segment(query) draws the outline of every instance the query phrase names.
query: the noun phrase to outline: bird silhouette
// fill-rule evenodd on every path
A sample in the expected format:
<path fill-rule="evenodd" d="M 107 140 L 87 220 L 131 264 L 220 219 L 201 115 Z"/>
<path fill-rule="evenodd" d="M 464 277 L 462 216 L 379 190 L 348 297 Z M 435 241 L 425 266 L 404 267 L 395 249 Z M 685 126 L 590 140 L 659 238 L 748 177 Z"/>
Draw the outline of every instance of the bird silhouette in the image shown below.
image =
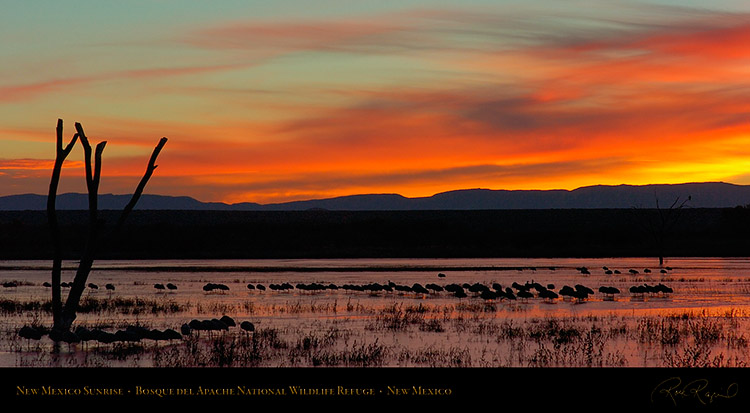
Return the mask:
<path fill-rule="evenodd" d="M 539 297 L 544 299 L 545 302 L 549 302 L 550 303 L 554 302 L 559 296 L 558 294 L 552 291 L 546 289 L 539 292 Z"/>
<path fill-rule="evenodd" d="M 24 326 L 19 330 L 18 334 L 19 336 L 28 340 L 40 340 L 43 335 L 39 329 L 29 326 Z"/>
<path fill-rule="evenodd" d="M 655 288 L 657 292 L 662 294 L 662 296 L 665 296 L 669 294 L 673 293 L 673 289 L 661 283 L 660 283 L 655 286 Z"/>
<path fill-rule="evenodd" d="M 255 327 L 253 323 L 249 321 L 244 321 L 240 323 L 240 328 L 246 332 L 246 334 L 250 333 L 255 331 Z"/>
<path fill-rule="evenodd" d="M 177 340 L 182 339 L 182 335 L 178 332 L 172 329 L 167 329 L 162 332 L 162 339 L 169 340 Z"/>
<path fill-rule="evenodd" d="M 139 334 L 134 331 L 128 330 L 119 330 L 114 333 L 114 341 L 125 342 L 137 342 L 141 340 Z"/>
<path fill-rule="evenodd" d="M 211 292 L 215 290 L 228 291 L 229 287 L 224 284 L 212 283 L 208 283 L 203 286 L 203 290 L 207 292 Z"/>
<path fill-rule="evenodd" d="M 226 315 L 225 315 L 220 318 L 220 321 L 230 327 L 236 326 L 235 320 Z"/>
<path fill-rule="evenodd" d="M 488 291 L 489 289 L 488 287 L 478 282 L 473 284 L 467 289 L 471 292 L 476 294 L 480 294 L 484 291 Z"/>
<path fill-rule="evenodd" d="M 498 295 L 494 292 L 487 289 L 488 290 L 483 290 L 480 294 L 480 298 L 485 299 L 483 300 L 489 301 L 494 300 L 498 298 Z"/>
<path fill-rule="evenodd" d="M 80 326 L 74 331 L 76 335 L 77 336 L 78 336 L 81 342 L 87 342 L 95 339 L 94 333 L 85 327 L 81 326 Z"/>
<path fill-rule="evenodd" d="M 576 291 L 580 291 L 584 292 L 589 295 L 593 295 L 594 293 L 595 292 L 591 289 L 587 287 L 580 284 L 576 284 L 575 287 Z"/>
<path fill-rule="evenodd" d="M 74 332 L 70 331 L 64 331 L 60 337 L 60 340 L 55 340 L 64 342 L 68 345 L 69 349 L 73 344 L 80 343 L 81 341 L 80 337 L 77 336 Z"/>
<path fill-rule="evenodd" d="M 412 288 L 412 291 L 418 294 L 429 294 L 429 291 L 420 284 L 419 283 L 415 283 L 411 288 Z"/>
<path fill-rule="evenodd" d="M 646 287 L 644 286 L 633 286 L 629 288 L 629 290 L 632 295 L 637 296 L 644 297 L 647 291 Z"/>
<path fill-rule="evenodd" d="M 524 301 L 528 301 L 529 298 L 533 298 L 534 296 L 532 293 L 526 290 L 521 290 L 517 293 L 517 297 L 523 299 Z"/>
<path fill-rule="evenodd" d="M 107 344 L 109 344 L 115 342 L 116 340 L 115 334 L 97 329 L 91 331 L 94 336 L 96 341 L 100 343 Z"/>
<path fill-rule="evenodd" d="M 614 299 L 614 295 L 619 294 L 620 290 L 614 287 L 605 286 L 601 286 L 598 291 L 604 294 L 606 299 Z"/>
<path fill-rule="evenodd" d="M 559 290 L 559 295 L 563 296 L 563 300 L 566 296 L 569 297 L 574 298 L 575 291 L 576 290 L 571 287 L 567 285 L 565 285 Z"/>
<path fill-rule="evenodd" d="M 660 291 L 658 287 L 652 285 L 644 284 L 643 286 L 646 290 L 647 293 L 649 293 L 649 295 L 654 295 L 660 293 Z"/>
<path fill-rule="evenodd" d="M 579 284 L 575 285 L 575 289 L 572 294 L 573 297 L 576 298 L 576 302 L 580 303 L 588 299 L 588 296 L 594 294 L 593 290 L 589 288 Z"/>
<path fill-rule="evenodd" d="M 527 291 L 531 288 L 525 285 L 522 285 L 516 282 L 514 282 L 510 285 L 514 288 L 519 292 L 524 291 L 529 292 Z"/>

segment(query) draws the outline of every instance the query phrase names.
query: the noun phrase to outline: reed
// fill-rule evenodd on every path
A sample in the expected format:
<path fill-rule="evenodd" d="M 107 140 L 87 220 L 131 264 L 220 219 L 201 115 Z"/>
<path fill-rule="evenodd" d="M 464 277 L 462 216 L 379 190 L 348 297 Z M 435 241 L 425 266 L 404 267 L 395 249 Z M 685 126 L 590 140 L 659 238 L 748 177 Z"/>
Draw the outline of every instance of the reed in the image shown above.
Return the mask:
<path fill-rule="evenodd" d="M 78 326 L 111 330 L 122 329 L 130 325 L 179 328 L 189 310 L 211 318 L 237 312 L 258 322 L 253 333 L 233 327 L 226 331 L 193 333 L 178 340 L 161 342 L 61 344 L 56 355 L 48 336 L 38 341 L 22 339 L 17 334 L 19 326 L 49 327 L 49 301 L 0 299 L 0 309 L 8 322 L 0 327 L 0 350 L 15 356 L 15 366 L 107 367 L 112 366 L 200 367 L 418 366 L 433 367 L 618 367 L 630 365 L 652 367 L 744 367 L 750 351 L 750 343 L 745 333 L 750 325 L 747 309 L 730 308 L 681 311 L 660 315 L 585 314 L 538 317 L 505 317 L 509 313 L 525 306 L 505 303 L 486 303 L 480 300 L 450 301 L 402 299 L 393 301 L 363 296 L 343 302 L 307 296 L 270 303 L 246 300 L 237 304 L 188 303 L 165 299 L 84 297 Z"/>

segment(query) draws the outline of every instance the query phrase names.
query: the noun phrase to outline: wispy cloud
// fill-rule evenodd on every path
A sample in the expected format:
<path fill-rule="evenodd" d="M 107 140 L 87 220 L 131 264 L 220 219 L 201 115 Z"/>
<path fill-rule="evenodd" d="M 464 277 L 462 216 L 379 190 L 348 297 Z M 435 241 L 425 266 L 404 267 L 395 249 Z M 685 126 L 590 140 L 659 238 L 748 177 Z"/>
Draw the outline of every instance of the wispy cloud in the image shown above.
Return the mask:
<path fill-rule="evenodd" d="M 0 87 L 0 104 L 10 105 L 64 92 L 71 95 L 108 81 L 125 80 L 120 90 L 140 88 L 132 102 L 116 101 L 126 109 L 121 116 L 97 110 L 85 127 L 113 143 L 104 162 L 111 192 L 131 190 L 127 182 L 140 175 L 152 144 L 162 135 L 171 139 L 150 190 L 175 194 L 188 193 L 205 200 L 221 199 L 279 201 L 313 195 L 335 196 L 355 192 L 398 192 L 408 196 L 464 187 L 570 187 L 599 183 L 638 183 L 668 181 L 703 172 L 706 180 L 740 175 L 741 159 L 725 148 L 738 148 L 747 137 L 750 43 L 750 13 L 614 2 L 576 2 L 574 7 L 544 3 L 388 11 L 347 17 L 254 19 L 228 18 L 190 27 L 168 39 L 172 47 L 190 52 L 190 58 L 160 65 L 136 60 L 119 69 L 62 77 L 35 75 L 41 80 Z M 32 161 L 10 160 L 0 164 L 2 172 L 34 170 Z M 144 112 L 154 107 L 173 117 Z M 150 103 L 149 109 L 129 106 Z M 105 104 L 117 99 L 107 94 Z"/>
<path fill-rule="evenodd" d="M 86 76 L 46 80 L 20 85 L 13 85 L 0 87 L 0 103 L 12 103 L 29 99 L 36 96 L 70 89 L 72 87 L 99 82 L 118 80 L 133 80 L 155 78 L 170 78 L 176 76 L 184 76 L 231 70 L 250 66 L 253 63 L 243 63 L 241 64 L 224 64 L 199 66 L 148 68 L 124 70 L 97 74 Z"/>
<path fill-rule="evenodd" d="M 54 160 L 23 159 L 0 159 L 0 170 L 36 170 L 51 171 L 54 164 Z M 73 161 L 66 161 L 63 165 L 64 168 L 83 168 L 83 162 Z"/>

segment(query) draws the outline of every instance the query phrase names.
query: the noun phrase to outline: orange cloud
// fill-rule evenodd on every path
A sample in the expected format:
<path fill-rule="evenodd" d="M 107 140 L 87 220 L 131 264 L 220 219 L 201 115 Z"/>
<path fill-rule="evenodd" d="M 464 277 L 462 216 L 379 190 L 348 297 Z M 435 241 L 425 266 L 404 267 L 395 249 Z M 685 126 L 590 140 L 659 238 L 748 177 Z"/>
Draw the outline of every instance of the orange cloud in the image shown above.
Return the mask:
<path fill-rule="evenodd" d="M 152 147 L 161 136 L 170 137 L 148 189 L 152 192 L 195 196 L 199 199 L 268 202 L 367 192 L 395 192 L 417 197 L 464 187 L 572 189 L 581 185 L 670 182 L 701 174 L 707 180 L 740 175 L 743 166 L 741 148 L 747 136 L 748 50 L 750 27 L 745 16 L 703 12 L 684 13 L 679 19 L 647 19 L 628 22 L 599 20 L 585 28 L 553 18 L 542 21 L 529 14 L 455 13 L 424 10 L 345 20 L 259 22 L 254 21 L 213 24 L 178 38 L 194 47 L 221 54 L 223 61 L 244 63 L 129 70 L 1 88 L 0 100 L 10 102 L 73 86 L 112 78 L 159 79 L 192 74 L 201 75 L 233 70 L 298 51 L 301 67 L 309 57 L 326 59 L 326 52 L 352 52 L 358 56 L 407 55 L 418 65 L 392 68 L 398 75 L 384 86 L 373 86 L 368 77 L 381 73 L 365 72 L 340 85 L 310 84 L 321 97 L 309 98 L 309 90 L 272 90 L 268 98 L 225 95 L 240 84 L 254 91 L 266 88 L 252 77 L 212 82 L 155 85 L 155 93 L 175 89 L 207 105 L 184 115 L 184 122 L 96 116 L 81 120 L 91 136 L 110 141 L 105 153 L 102 186 L 111 192 L 129 192 L 142 173 Z M 0 170 L 35 170 L 33 162 L 8 160 Z M 256 106 L 268 112 L 267 118 L 250 111 Z M 306 79 L 289 79 L 298 85 Z"/>
<path fill-rule="evenodd" d="M 38 170 L 51 171 L 54 164 L 54 160 L 23 159 L 5 159 L 7 160 L 0 159 L 0 170 Z M 82 168 L 84 162 L 66 161 L 63 165 L 64 168 Z"/>

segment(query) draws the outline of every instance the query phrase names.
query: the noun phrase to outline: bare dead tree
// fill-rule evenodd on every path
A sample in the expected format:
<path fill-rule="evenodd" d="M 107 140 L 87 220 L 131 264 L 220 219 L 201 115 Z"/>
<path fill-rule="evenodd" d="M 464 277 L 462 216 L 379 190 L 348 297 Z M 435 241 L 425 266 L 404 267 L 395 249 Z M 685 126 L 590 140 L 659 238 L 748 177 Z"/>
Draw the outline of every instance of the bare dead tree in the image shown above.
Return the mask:
<path fill-rule="evenodd" d="M 639 215 L 637 221 L 642 228 L 652 237 L 656 245 L 659 262 L 659 266 L 663 266 L 664 262 L 665 249 L 666 239 L 669 235 L 674 227 L 681 217 L 685 208 L 692 198 L 688 196 L 683 200 L 679 195 L 667 209 L 661 208 L 658 196 L 654 195 L 656 208 L 656 219 L 651 216 L 644 214 Z M 633 209 L 638 211 L 638 208 Z"/>
<path fill-rule="evenodd" d="M 152 153 L 145 173 L 135 190 L 131 199 L 127 205 L 124 208 L 116 225 L 115 231 L 118 232 L 121 228 L 126 218 L 134 208 L 143 192 L 148 181 L 151 177 L 154 171 L 159 166 L 155 164 L 157 158 L 167 141 L 167 137 L 162 137 Z"/>
<path fill-rule="evenodd" d="M 75 320 L 79 302 L 85 289 L 87 280 L 92 268 L 97 248 L 100 243 L 100 234 L 105 222 L 98 217 L 98 193 L 101 176 L 102 154 L 107 141 L 99 142 L 94 149 L 92 162 L 92 147 L 80 123 L 75 124 L 77 132 L 69 145 L 61 151 L 62 142 L 62 120 L 58 120 L 58 149 L 56 162 L 54 167 L 48 200 L 48 215 L 52 217 L 49 222 L 55 245 L 55 255 L 53 259 L 53 331 L 61 333 L 69 330 Z M 76 138 L 80 139 L 84 151 L 85 171 L 89 205 L 89 229 L 83 253 L 67 299 L 63 307 L 61 301 L 59 284 L 62 253 L 59 238 L 59 229 L 55 213 L 55 201 L 61 168 L 63 161 L 72 148 Z M 167 140 L 165 136 L 159 142 L 152 154 L 146 171 L 135 191 L 130 201 L 124 209 L 117 224 L 117 230 L 122 225 L 126 217 L 135 206 L 153 172 L 157 166 L 155 162 Z M 57 294 L 58 304 L 55 308 L 55 294 Z M 54 286 L 55 277 L 57 281 L 57 293 Z"/>
<path fill-rule="evenodd" d="M 75 144 L 79 136 L 75 134 L 67 146 L 63 147 L 63 119 L 58 119 L 56 130 L 57 139 L 56 156 L 49 188 L 49 192 L 47 200 L 47 213 L 53 247 L 53 264 L 51 280 L 52 288 L 52 300 L 53 324 L 58 325 L 61 320 L 62 310 L 61 287 L 62 249 L 60 238 L 60 234 L 56 211 L 56 196 L 63 164 Z"/>

